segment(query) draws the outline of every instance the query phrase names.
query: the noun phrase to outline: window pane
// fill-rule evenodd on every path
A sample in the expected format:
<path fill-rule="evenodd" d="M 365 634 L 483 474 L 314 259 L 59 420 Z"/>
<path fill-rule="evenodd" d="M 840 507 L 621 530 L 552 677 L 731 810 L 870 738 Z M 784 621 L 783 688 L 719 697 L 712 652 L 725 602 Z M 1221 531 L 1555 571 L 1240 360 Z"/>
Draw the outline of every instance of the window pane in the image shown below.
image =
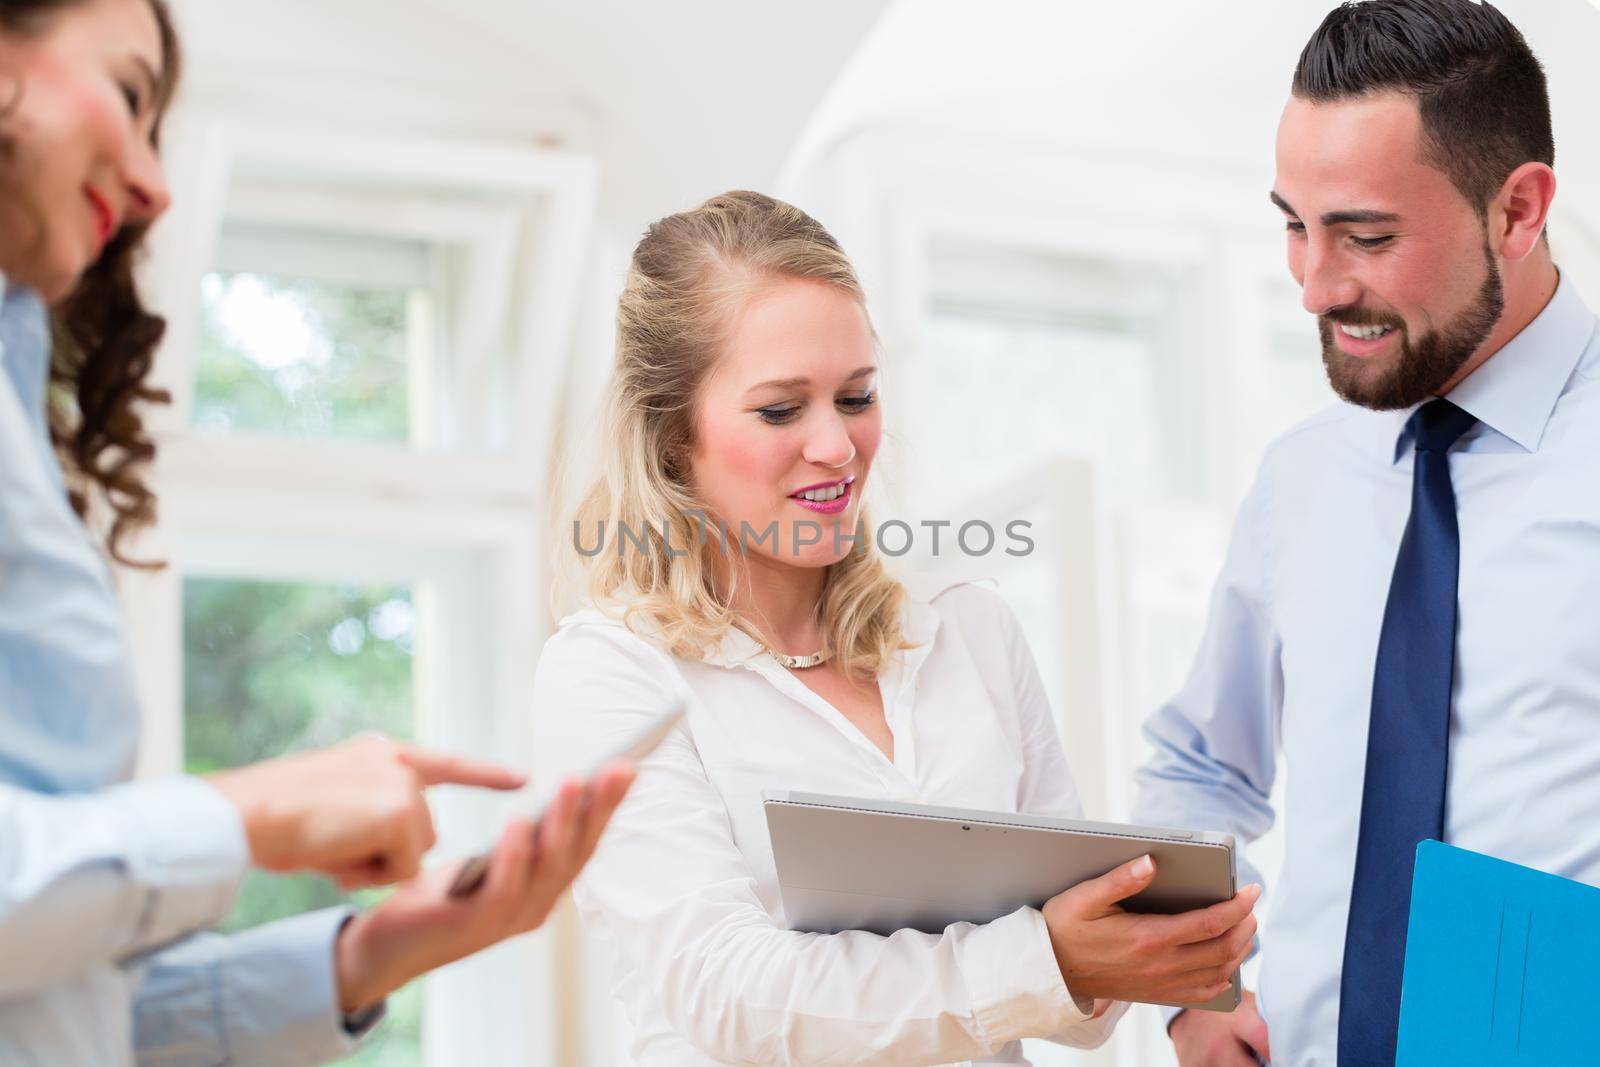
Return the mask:
<path fill-rule="evenodd" d="M 414 612 L 411 590 L 403 585 L 359 586 L 311 583 L 189 578 L 183 586 L 184 640 L 185 762 L 188 773 L 200 774 L 334 742 L 366 730 L 380 730 L 394 737 L 411 738 L 413 730 L 412 663 Z M 233 931 L 312 910 L 345 903 L 367 907 L 381 896 L 376 891 L 343 896 L 330 881 L 313 875 L 281 876 L 251 871 L 224 930 Z M 374 1037 L 349 1063 L 386 1066 L 420 1064 L 420 985 L 415 983 L 390 1000 L 389 1015 Z"/>
<path fill-rule="evenodd" d="M 983 486 L 1052 455 L 1084 455 L 1095 462 L 1099 492 L 1118 503 L 1196 496 L 1204 487 L 1204 455 L 1188 379 L 1172 339 L 1178 327 L 1179 286 L 1175 280 L 1150 270 L 1116 262 L 992 247 L 935 244 L 930 276 L 930 299 L 924 322 L 925 346 L 915 367 L 915 407 L 923 429 L 916 437 L 917 467 L 937 472 L 940 485 Z"/>
<path fill-rule="evenodd" d="M 927 322 L 927 373 L 938 386 L 926 394 L 934 409 L 926 412 L 927 425 L 960 430 L 922 437 L 918 447 L 944 483 L 981 487 L 1043 458 L 1061 455 L 1092 456 L 1106 491 L 1115 498 L 1150 497 L 1166 487 L 1163 448 L 1155 406 L 1156 371 L 1149 337 L 1059 324 L 935 312 Z"/>
<path fill-rule="evenodd" d="M 391 285 L 363 284 L 240 271 L 210 273 L 202 283 L 202 318 L 193 409 L 194 425 L 213 432 L 242 432 L 306 438 L 343 438 L 372 441 L 406 442 L 411 436 L 409 395 L 412 361 L 429 338 L 428 290 Z"/>

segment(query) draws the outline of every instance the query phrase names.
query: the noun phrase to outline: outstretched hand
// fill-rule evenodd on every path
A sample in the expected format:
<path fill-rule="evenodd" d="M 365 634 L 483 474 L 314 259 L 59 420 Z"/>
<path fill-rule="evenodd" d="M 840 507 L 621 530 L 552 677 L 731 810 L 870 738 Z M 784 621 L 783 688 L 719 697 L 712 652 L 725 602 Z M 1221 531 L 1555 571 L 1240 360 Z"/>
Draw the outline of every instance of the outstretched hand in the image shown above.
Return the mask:
<path fill-rule="evenodd" d="M 513 791 L 524 784 L 523 776 L 503 767 L 392 740 L 376 734 L 366 734 L 335 745 L 208 775 L 207 780 L 239 809 L 253 865 L 274 871 L 312 870 L 331 876 L 346 890 L 403 881 L 417 875 L 422 857 L 434 844 L 435 831 L 424 793 L 429 787 L 446 783 Z"/>
<path fill-rule="evenodd" d="M 541 925 L 592 854 L 610 818 L 635 776 L 631 765 L 616 762 L 601 769 L 586 788 L 573 779 L 564 783 L 539 820 L 515 819 L 506 826 L 496 846 L 482 886 L 470 896 L 451 897 L 448 891 L 460 864 L 442 865 L 403 885 L 368 912 L 356 916 L 341 930 L 335 952 L 340 1004 L 347 1014 L 379 1001 L 414 978 Z"/>

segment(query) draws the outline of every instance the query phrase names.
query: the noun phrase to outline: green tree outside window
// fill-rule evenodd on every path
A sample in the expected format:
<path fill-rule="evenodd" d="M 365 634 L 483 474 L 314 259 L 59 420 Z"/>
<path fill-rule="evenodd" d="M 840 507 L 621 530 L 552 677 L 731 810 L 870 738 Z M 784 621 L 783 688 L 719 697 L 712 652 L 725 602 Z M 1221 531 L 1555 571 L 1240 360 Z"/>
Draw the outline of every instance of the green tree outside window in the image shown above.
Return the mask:
<path fill-rule="evenodd" d="M 406 740 L 413 736 L 412 642 L 415 628 L 412 595 L 405 585 L 354 585 L 191 578 L 183 582 L 185 770 L 198 775 L 332 742 L 372 729 Z M 381 898 L 381 891 L 341 895 L 332 881 L 312 875 L 278 876 L 252 870 L 223 929 L 229 932 L 344 902 L 362 908 Z M 421 985 L 414 983 L 390 999 L 388 1018 L 349 1063 L 363 1067 L 418 1067 L 420 1063 Z"/>

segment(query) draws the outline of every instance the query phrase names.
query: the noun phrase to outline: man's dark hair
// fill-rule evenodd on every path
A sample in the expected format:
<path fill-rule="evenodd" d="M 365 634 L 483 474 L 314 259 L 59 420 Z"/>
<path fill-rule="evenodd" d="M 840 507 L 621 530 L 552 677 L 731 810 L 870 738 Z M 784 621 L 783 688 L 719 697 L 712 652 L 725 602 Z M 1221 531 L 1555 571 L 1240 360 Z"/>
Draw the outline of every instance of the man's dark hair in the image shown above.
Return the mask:
<path fill-rule="evenodd" d="M 1426 156 L 1482 215 L 1514 169 L 1532 160 L 1553 166 L 1554 146 L 1546 79 L 1542 67 L 1515 26 L 1494 6 L 1469 0 L 1366 0 L 1344 3 L 1330 13 L 1309 40 L 1294 71 L 1293 95 L 1314 102 L 1329 102 L 1384 91 L 1400 91 L 1418 101 Z"/>

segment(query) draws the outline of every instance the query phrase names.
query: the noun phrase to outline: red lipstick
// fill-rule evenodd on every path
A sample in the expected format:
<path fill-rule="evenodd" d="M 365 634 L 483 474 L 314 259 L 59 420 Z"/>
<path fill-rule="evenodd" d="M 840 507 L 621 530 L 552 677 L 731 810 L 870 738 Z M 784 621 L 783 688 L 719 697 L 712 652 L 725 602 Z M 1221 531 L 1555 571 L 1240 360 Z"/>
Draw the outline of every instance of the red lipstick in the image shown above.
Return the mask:
<path fill-rule="evenodd" d="M 116 229 L 115 214 L 107 200 L 93 186 L 87 186 L 85 190 L 86 197 L 89 201 L 95 220 L 98 251 L 103 251 Z"/>

